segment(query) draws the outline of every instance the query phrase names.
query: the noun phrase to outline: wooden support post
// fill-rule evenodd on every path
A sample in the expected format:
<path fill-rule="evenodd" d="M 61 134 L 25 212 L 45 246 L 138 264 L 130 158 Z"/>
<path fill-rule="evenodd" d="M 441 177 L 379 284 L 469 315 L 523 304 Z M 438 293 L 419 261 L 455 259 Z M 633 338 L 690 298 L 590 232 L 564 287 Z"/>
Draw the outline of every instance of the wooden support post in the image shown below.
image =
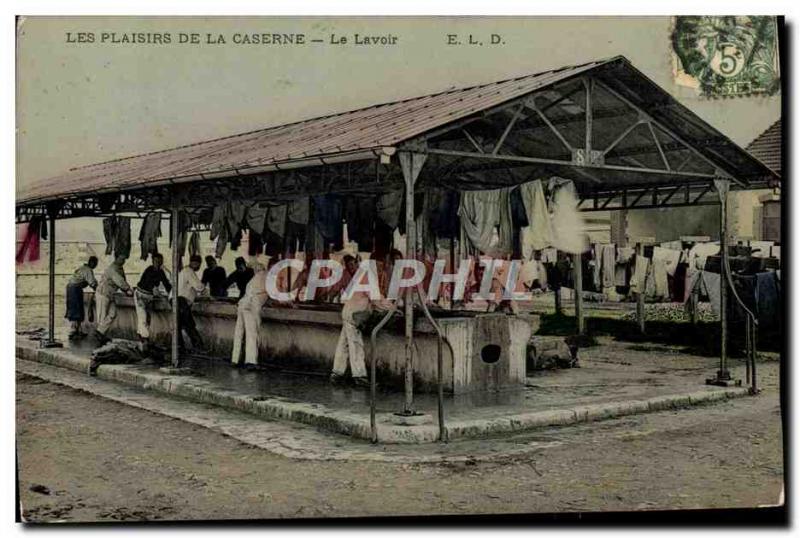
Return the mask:
<path fill-rule="evenodd" d="M 450 240 L 450 253 L 449 251 L 450 260 L 451 272 L 456 274 L 457 270 L 455 266 L 456 261 L 455 248 L 455 237 L 451 235 Z M 450 310 L 452 310 L 454 301 L 453 294 L 451 291 L 450 298 Z M 451 288 L 454 293 L 455 290 L 455 284 L 451 284 Z"/>
<path fill-rule="evenodd" d="M 585 334 L 585 330 L 583 310 L 583 299 L 582 294 L 583 290 L 582 281 L 582 255 L 578 253 L 573 255 L 574 265 L 574 273 L 575 311 L 577 323 L 577 332 L 580 336 Z"/>
<path fill-rule="evenodd" d="M 636 318 L 638 327 L 641 334 L 645 333 L 645 289 L 639 289 L 636 295 Z M 644 256 L 644 249 L 642 243 L 637 243 L 636 248 L 636 254 L 637 258 Z M 646 283 L 646 276 L 644 280 Z"/>
<path fill-rule="evenodd" d="M 405 183 L 406 205 L 406 259 L 417 259 L 416 246 L 416 225 L 414 215 L 414 194 L 416 181 L 426 158 L 426 154 L 410 152 L 400 152 L 399 158 Z M 414 349 L 413 336 L 413 314 L 414 288 L 407 288 L 405 292 L 404 302 L 405 332 L 404 405 L 402 415 L 414 415 L 413 398 L 413 353 Z"/>
<path fill-rule="evenodd" d="M 179 212 L 180 210 L 179 201 L 176 197 L 173 201 L 171 216 L 172 268 L 172 284 L 171 296 L 172 300 L 171 323 L 172 332 L 171 351 L 171 360 L 173 368 L 178 368 L 180 364 L 180 352 L 179 347 L 180 333 L 178 295 L 179 279 L 180 254 L 178 249 L 179 235 Z"/>

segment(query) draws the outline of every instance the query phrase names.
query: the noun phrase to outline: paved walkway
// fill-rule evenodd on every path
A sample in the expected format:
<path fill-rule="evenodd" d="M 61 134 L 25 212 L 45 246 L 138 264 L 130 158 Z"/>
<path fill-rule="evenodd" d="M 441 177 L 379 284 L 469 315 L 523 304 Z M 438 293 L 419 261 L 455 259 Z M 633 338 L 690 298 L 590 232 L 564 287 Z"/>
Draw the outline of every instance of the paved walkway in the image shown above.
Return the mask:
<path fill-rule="evenodd" d="M 581 368 L 538 373 L 528 378 L 528 386 L 522 389 L 497 393 L 447 397 L 445 408 L 447 438 L 451 440 L 480 437 L 598 420 L 712 402 L 747 394 L 745 388 L 726 389 L 706 386 L 702 381 L 713 373 L 716 362 L 711 359 L 688 356 L 661 346 L 652 350 L 636 351 L 610 341 L 582 351 Z M 104 365 L 99 368 L 99 378 L 143 390 L 214 405 L 271 419 L 287 420 L 362 439 L 370 439 L 368 393 L 361 389 L 332 387 L 324 377 L 280 374 L 273 371 L 243 371 L 231 368 L 221 361 L 193 360 L 191 375 L 180 375 L 143 365 Z M 402 394 L 380 392 L 377 407 L 378 436 L 381 443 L 421 443 L 438 441 L 439 433 L 436 417 L 436 400 L 431 394 L 416 395 L 416 409 L 428 415 L 427 423 L 415 426 L 398 426 L 391 421 L 393 413 L 400 410 Z M 47 364 L 80 372 L 86 372 L 91 347 L 87 344 L 60 349 L 39 349 L 34 342 L 18 338 L 17 355 L 30 370 L 32 363 Z M 50 371 L 51 380 L 59 371 Z"/>

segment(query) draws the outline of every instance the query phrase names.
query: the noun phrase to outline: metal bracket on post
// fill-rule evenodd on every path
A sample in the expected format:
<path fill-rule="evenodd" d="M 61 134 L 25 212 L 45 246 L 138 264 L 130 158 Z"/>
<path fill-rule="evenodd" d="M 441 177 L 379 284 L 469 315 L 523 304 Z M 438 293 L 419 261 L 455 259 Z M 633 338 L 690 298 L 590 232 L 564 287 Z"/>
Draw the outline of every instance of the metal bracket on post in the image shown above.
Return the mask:
<path fill-rule="evenodd" d="M 418 152 L 413 149 L 399 152 L 399 159 L 405 183 L 406 199 L 406 256 L 410 259 L 417 259 L 416 245 L 417 241 L 414 210 L 414 198 L 415 184 L 427 157 L 426 153 Z M 407 288 L 405 292 L 404 300 L 405 304 L 404 310 L 405 322 L 405 365 L 404 380 L 405 396 L 403 409 L 400 415 L 407 417 L 416 415 L 413 406 L 413 353 L 414 349 L 413 336 L 413 310 L 414 292 L 413 288 Z"/>
<path fill-rule="evenodd" d="M 40 345 L 44 348 L 56 348 L 63 347 L 62 343 L 56 340 L 55 335 L 55 262 L 56 254 L 55 225 L 56 217 L 60 208 L 58 204 L 52 203 L 47 205 L 47 212 L 49 220 L 49 244 L 48 263 L 49 267 L 48 272 L 48 295 L 49 299 L 48 308 L 48 335 L 47 340 L 41 341 Z"/>

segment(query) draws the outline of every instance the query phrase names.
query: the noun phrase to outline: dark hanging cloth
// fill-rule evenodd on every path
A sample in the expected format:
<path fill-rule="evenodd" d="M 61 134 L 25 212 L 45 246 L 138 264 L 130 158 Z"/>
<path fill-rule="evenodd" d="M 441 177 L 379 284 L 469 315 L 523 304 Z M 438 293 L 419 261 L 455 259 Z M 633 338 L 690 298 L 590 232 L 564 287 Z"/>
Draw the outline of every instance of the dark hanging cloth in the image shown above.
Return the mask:
<path fill-rule="evenodd" d="M 431 216 L 431 229 L 436 238 L 457 238 L 459 234 L 459 229 L 458 210 L 460 199 L 460 192 L 453 190 L 441 190 L 438 199 L 438 206 L 433 212 Z"/>
<path fill-rule="evenodd" d="M 377 218 L 393 230 L 404 225 L 404 196 L 404 190 L 399 190 L 382 194 L 377 198 L 376 207 Z"/>
<path fill-rule="evenodd" d="M 529 225 L 526 209 L 523 200 L 520 188 L 515 188 L 510 193 L 511 216 L 512 220 L 512 225 L 515 230 Z"/>
<path fill-rule="evenodd" d="M 287 219 L 287 205 L 281 205 L 277 206 L 270 206 L 266 217 L 265 230 L 278 237 L 282 240 L 285 236 L 286 223 Z"/>
<path fill-rule="evenodd" d="M 285 253 L 288 255 L 294 255 L 298 249 L 305 252 L 306 246 L 306 223 L 300 224 L 294 222 L 290 219 L 287 223 L 286 227 L 285 248 Z"/>
<path fill-rule="evenodd" d="M 349 196 L 345 202 L 345 219 L 347 223 L 348 239 L 357 243 L 359 252 L 370 252 L 373 250 L 374 234 L 374 230 L 377 217 L 375 197 L 369 196 Z"/>
<path fill-rule="evenodd" d="M 248 233 L 248 256 L 256 256 L 264 252 L 264 245 L 261 234 L 251 229 Z"/>
<path fill-rule="evenodd" d="M 265 206 L 263 207 L 257 203 L 248 208 L 246 218 L 246 222 L 250 232 L 255 232 L 260 235 L 263 231 L 265 227 L 268 212 L 269 208 Z"/>
<path fill-rule="evenodd" d="M 150 254 L 158 253 L 157 241 L 161 234 L 161 214 L 157 212 L 147 214 L 144 219 L 139 234 L 139 240 L 141 244 L 141 260 L 147 260 Z"/>
<path fill-rule="evenodd" d="M 186 249 L 188 236 L 188 232 L 192 225 L 192 216 L 187 212 L 182 210 L 178 212 L 178 243 L 177 248 L 179 256 L 184 256 Z M 169 242 L 170 248 L 172 248 L 173 224 L 172 219 L 170 219 L 169 225 Z"/>
<path fill-rule="evenodd" d="M 120 256 L 129 257 L 131 250 L 131 227 L 130 218 L 126 217 L 116 216 L 116 227 L 114 243 L 114 252 L 115 256 Z"/>
<path fill-rule="evenodd" d="M 382 259 L 390 252 L 393 247 L 393 243 L 394 231 L 391 227 L 379 220 L 375 222 L 374 248 L 373 252 L 376 259 Z"/>
<path fill-rule="evenodd" d="M 103 228 L 103 232 L 106 244 L 105 254 L 110 255 L 113 253 L 115 244 L 116 234 L 116 217 L 112 216 L 102 220 Z"/>
<path fill-rule="evenodd" d="M 199 242 L 200 240 L 198 231 L 193 231 L 190 237 L 188 247 L 190 256 L 200 255 L 200 246 Z"/>
<path fill-rule="evenodd" d="M 340 196 L 333 194 L 327 194 L 313 197 L 313 215 L 315 227 L 324 240 L 323 251 L 328 245 L 333 244 L 333 249 L 336 250 L 343 248 L 343 204 Z"/>
<path fill-rule="evenodd" d="M 284 252 L 284 239 L 276 234 L 266 229 L 263 239 L 263 253 L 268 256 L 277 256 Z"/>
<path fill-rule="evenodd" d="M 760 328 L 778 328 L 780 324 L 781 308 L 781 295 L 780 284 L 775 271 L 769 271 L 756 274 L 756 281 L 755 290 L 758 320 Z"/>

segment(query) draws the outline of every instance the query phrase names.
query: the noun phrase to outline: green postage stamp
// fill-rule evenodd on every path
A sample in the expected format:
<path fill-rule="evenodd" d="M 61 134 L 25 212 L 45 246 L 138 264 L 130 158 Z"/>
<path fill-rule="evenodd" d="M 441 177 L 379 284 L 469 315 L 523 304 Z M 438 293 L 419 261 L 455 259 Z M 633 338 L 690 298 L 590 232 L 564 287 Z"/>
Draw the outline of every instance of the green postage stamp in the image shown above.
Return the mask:
<path fill-rule="evenodd" d="M 678 85 L 697 88 L 704 97 L 732 97 L 759 94 L 772 95 L 779 91 L 780 79 L 778 60 L 777 18 L 770 16 L 676 16 L 672 36 L 672 48 L 675 80 Z"/>

